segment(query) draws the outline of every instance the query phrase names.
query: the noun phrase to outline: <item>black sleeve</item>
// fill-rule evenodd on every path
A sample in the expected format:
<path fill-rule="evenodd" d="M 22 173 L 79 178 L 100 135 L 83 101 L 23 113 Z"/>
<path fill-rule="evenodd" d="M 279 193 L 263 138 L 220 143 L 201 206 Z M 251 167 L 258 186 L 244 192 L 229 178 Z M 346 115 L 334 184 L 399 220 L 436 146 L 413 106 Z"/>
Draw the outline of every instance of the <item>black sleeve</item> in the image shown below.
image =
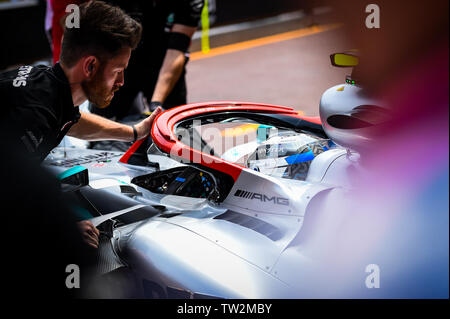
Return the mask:
<path fill-rule="evenodd" d="M 181 0 L 176 2 L 177 4 L 174 13 L 174 24 L 180 24 L 193 27 L 197 27 L 199 25 L 201 17 L 201 13 L 204 5 L 204 0 Z"/>
<path fill-rule="evenodd" d="M 21 149 L 17 149 L 16 145 L 1 139 L 0 146 L 3 152 L 0 158 L 0 176 L 2 183 L 0 194 L 0 198 L 2 205 L 2 237 L 4 241 L 2 248 L 3 261 L 1 267 L 2 274 L 7 274 L 2 280 L 2 288 L 8 291 L 8 296 L 20 298 L 24 296 L 31 296 L 35 299 L 50 300 L 64 298 L 79 298 L 80 289 L 67 289 L 65 283 L 67 277 L 66 266 L 70 264 L 76 264 L 81 268 L 81 277 L 91 262 L 90 256 L 91 250 L 83 242 L 76 223 L 76 217 L 64 198 L 54 177 L 35 162 L 24 156 Z M 9 135 L 8 131 L 0 127 L 0 136 Z M 30 277 L 26 275 L 31 270 L 35 275 L 30 285 Z M 83 282 L 80 288 L 84 287 Z"/>

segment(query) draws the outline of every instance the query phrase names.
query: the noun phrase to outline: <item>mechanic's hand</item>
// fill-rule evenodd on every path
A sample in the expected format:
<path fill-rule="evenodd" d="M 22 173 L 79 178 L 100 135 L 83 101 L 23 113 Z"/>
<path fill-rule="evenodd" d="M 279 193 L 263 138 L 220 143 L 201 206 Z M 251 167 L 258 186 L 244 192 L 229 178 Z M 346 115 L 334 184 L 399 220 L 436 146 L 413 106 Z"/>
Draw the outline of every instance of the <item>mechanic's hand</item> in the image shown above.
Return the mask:
<path fill-rule="evenodd" d="M 84 220 L 77 223 L 77 224 L 82 234 L 82 237 L 85 242 L 86 243 L 90 246 L 96 248 L 98 248 L 99 242 L 99 238 L 98 240 L 99 234 L 99 230 L 93 225 L 91 221 L 87 220 Z"/>
<path fill-rule="evenodd" d="M 150 116 L 139 123 L 135 125 L 138 137 L 137 140 L 139 140 L 143 138 L 149 134 L 151 130 L 153 122 L 157 115 L 161 113 L 163 109 L 159 106 L 154 110 Z"/>

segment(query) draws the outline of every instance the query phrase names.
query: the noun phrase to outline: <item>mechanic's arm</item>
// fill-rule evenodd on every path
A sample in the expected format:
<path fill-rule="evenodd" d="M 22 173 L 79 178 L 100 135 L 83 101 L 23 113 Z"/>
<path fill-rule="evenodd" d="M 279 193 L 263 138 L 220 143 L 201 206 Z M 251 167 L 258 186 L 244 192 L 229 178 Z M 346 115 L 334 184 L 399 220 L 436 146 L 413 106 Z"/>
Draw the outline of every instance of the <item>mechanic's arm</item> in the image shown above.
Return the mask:
<path fill-rule="evenodd" d="M 82 139 L 94 141 L 97 140 L 112 140 L 125 141 L 129 142 L 134 140 L 134 134 L 133 129 L 131 126 L 115 122 L 94 114 L 82 112 L 78 123 L 72 126 L 68 133 L 68 135 Z M 143 138 L 150 133 L 154 118 L 161 112 L 161 108 L 157 108 L 149 117 L 138 123 L 135 126 L 137 132 L 138 140 Z"/>
<path fill-rule="evenodd" d="M 185 54 L 182 50 L 169 48 L 166 53 L 159 75 L 157 83 L 151 100 L 152 102 L 156 101 L 164 104 L 164 102 L 178 80 L 179 79 L 186 61 Z M 190 38 L 189 42 L 197 28 L 195 27 L 187 26 L 179 24 L 174 24 L 171 31 L 173 33 L 180 33 Z"/>

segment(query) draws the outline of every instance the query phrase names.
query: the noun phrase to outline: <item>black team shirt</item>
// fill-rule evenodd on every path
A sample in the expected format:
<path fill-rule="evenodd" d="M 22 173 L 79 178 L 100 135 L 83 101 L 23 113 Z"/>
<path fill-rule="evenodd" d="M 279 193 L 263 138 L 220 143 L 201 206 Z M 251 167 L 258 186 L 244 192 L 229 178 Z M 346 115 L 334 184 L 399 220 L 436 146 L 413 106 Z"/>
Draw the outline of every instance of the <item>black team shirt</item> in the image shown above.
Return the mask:
<path fill-rule="evenodd" d="M 79 298 L 83 292 L 78 289 L 67 289 L 64 283 L 68 275 L 65 271 L 68 264 L 75 264 L 80 266 L 83 281 L 83 270 L 92 265 L 94 253 L 83 241 L 76 223 L 78 219 L 68 199 L 61 194 L 59 182 L 48 172 L 38 165 L 59 142 L 73 123 L 79 119 L 80 115 L 78 108 L 73 105 L 69 83 L 61 67 L 57 63 L 54 67 L 36 66 L 23 66 L 17 69 L 0 74 L 0 179 L 5 182 L 0 187 L 0 201 L 8 212 L 2 216 L 2 221 L 8 225 L 18 225 L 4 228 L 2 234 L 8 238 L 15 238 L 2 251 L 9 261 L 0 265 L 0 272 L 7 275 L 2 282 L 2 286 L 12 298 L 23 298 L 28 295 L 34 300 L 51 300 L 65 298 Z M 34 274 L 31 285 L 27 286 L 30 279 L 26 274 L 31 267 Z M 39 249 L 28 249 L 24 255 L 24 247 L 36 247 Z M 81 289 L 85 286 L 82 280 Z"/>
<path fill-rule="evenodd" d="M 17 69 L 0 74 L 0 123 L 3 133 L 0 138 L 16 145 L 18 149 L 22 150 L 27 157 L 40 162 L 49 154 L 52 149 L 58 145 L 69 130 L 80 118 L 79 108 L 74 106 L 69 83 L 59 63 L 52 67 L 40 66 L 22 66 Z"/>

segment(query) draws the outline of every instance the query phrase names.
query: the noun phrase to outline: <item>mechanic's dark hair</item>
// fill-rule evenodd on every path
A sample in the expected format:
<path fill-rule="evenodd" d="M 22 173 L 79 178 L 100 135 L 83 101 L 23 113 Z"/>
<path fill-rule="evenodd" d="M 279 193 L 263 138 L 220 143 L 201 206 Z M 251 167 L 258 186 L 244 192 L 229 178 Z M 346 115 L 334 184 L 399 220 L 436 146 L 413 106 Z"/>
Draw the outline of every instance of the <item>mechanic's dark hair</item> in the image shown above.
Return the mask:
<path fill-rule="evenodd" d="M 60 57 L 61 62 L 68 67 L 74 66 L 78 60 L 87 55 L 95 55 L 99 60 L 104 61 L 117 55 L 121 49 L 128 47 L 132 49 L 136 48 L 141 38 L 142 30 L 142 25 L 129 16 L 119 7 L 113 6 L 101 1 L 90 1 L 80 5 L 80 17 L 79 28 L 65 28 Z"/>

